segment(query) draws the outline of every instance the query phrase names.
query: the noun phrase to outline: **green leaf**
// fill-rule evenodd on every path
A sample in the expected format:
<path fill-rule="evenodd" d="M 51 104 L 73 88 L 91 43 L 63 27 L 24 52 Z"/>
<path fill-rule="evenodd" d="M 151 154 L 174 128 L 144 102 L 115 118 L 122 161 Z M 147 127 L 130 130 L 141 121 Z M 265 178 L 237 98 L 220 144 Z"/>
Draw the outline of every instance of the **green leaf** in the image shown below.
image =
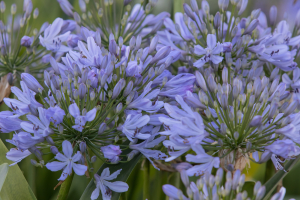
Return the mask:
<path fill-rule="evenodd" d="M 17 199 L 24 200 L 36 200 L 36 198 L 34 195 L 18 165 L 13 165 L 15 166 L 10 166 L 7 175 L 7 177 L 3 186 L 0 193 L 0 199 L 11 200 L 19 200 Z M 6 152 L 8 151 L 4 144 L 3 143 L 1 139 L 0 142 L 0 164 L 6 163 L 11 164 L 12 162 L 6 158 Z"/>
<path fill-rule="evenodd" d="M 286 171 L 286 172 L 282 170 L 278 171 L 274 176 L 267 181 L 265 185 L 266 189 L 266 193 L 264 199 L 265 200 L 271 199 L 270 198 L 271 196 L 273 191 L 276 187 L 279 182 L 285 177 L 295 164 L 299 161 L 300 157 L 299 155 L 296 159 L 291 160 L 286 163 L 284 167 Z"/>
<path fill-rule="evenodd" d="M 243 186 L 242 191 L 247 191 L 248 197 L 252 197 L 253 195 L 253 191 L 255 184 L 255 182 L 253 181 L 246 181 L 244 185 Z"/>
<path fill-rule="evenodd" d="M 7 175 L 9 166 L 7 163 L 3 163 L 5 164 L 0 165 L 0 193 L 1 191 L 1 190 Z"/>
<path fill-rule="evenodd" d="M 98 175 L 101 175 L 102 171 L 106 168 L 109 167 L 110 171 L 111 174 L 116 171 L 120 169 L 122 169 L 121 173 L 119 174 L 117 178 L 112 181 L 121 181 L 126 182 L 129 176 L 136 165 L 140 159 L 142 155 L 140 153 L 133 158 L 133 159 L 128 162 L 124 163 L 112 164 L 103 164 L 97 172 Z M 92 193 L 96 187 L 95 182 L 94 184 L 94 179 L 92 179 L 86 188 L 80 199 L 81 200 L 85 200 L 90 199 Z M 121 194 L 122 193 L 112 192 L 112 196 L 111 200 L 118 200 Z M 102 195 L 100 191 L 100 194 L 98 198 L 100 200 L 102 200 Z"/>

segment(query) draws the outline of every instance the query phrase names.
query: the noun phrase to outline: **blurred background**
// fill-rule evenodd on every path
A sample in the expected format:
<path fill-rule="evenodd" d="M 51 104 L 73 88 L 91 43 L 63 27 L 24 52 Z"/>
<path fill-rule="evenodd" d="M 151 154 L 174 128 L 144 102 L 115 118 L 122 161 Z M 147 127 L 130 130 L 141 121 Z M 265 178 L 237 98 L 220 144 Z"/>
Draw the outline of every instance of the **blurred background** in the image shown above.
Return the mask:
<path fill-rule="evenodd" d="M 30 164 L 30 158 L 22 161 L 19 165 L 30 186 L 35 194 L 38 200 L 55 200 L 59 189 L 53 190 L 57 183 L 61 172 L 51 172 L 44 168 L 37 168 Z M 300 7 L 300 0 L 249 0 L 247 9 L 242 16 L 248 16 L 253 9 L 261 8 L 261 9 L 268 17 L 270 7 L 275 4 L 278 9 L 278 15 L 277 19 L 285 19 L 293 26 L 296 14 Z M 179 173 L 173 173 L 155 170 L 151 165 L 150 176 L 151 181 L 150 186 L 151 198 L 148 200 L 162 200 L 166 199 L 161 188 L 163 184 L 170 183 L 180 188 L 181 184 Z M 57 1 L 53 0 L 32 0 L 34 7 L 39 9 L 39 16 L 34 25 L 38 29 L 47 20 L 50 24 L 55 18 L 60 17 L 64 19 L 69 19 L 61 10 Z M 128 180 L 129 190 L 126 194 L 122 196 L 122 199 L 134 200 L 142 199 L 143 181 L 143 160 L 141 160 L 132 173 Z M 288 174 L 283 181 L 283 185 L 288 190 L 285 199 L 293 198 L 300 199 L 300 178 L 299 174 L 300 170 L 300 163 L 298 163 Z M 251 163 L 251 167 L 243 172 L 247 175 L 247 181 L 261 181 L 263 184 L 275 170 L 271 162 L 270 163 L 259 165 Z M 83 176 L 81 177 L 75 176 L 68 199 L 73 200 L 78 200 L 83 192 L 90 179 Z M 189 3 L 189 0 L 158 0 L 158 3 L 153 12 L 156 14 L 162 11 L 168 11 L 173 17 L 173 3 L 179 1 Z M 6 4 L 6 12 L 10 12 L 10 8 L 11 4 L 15 3 L 19 11 L 23 6 L 23 0 L 3 0 Z M 218 0 L 207 0 L 210 5 L 210 12 L 213 13 L 217 12 L 218 8 Z M 75 9 L 79 10 L 78 0 L 68 0 L 74 5 Z M 10 137 L 9 134 L 1 134 L 0 138 L 1 138 L 3 142 Z M 94 167 L 95 171 L 103 164 L 99 161 L 96 162 Z M 0 110 L 6 109 L 5 105 L 1 105 Z M 184 10 L 181 8 L 174 8 L 178 11 Z M 200 8 L 201 2 L 202 1 L 198 0 Z M 11 148 L 6 142 L 7 148 Z M 134 2 L 139 2 L 138 0 Z"/>

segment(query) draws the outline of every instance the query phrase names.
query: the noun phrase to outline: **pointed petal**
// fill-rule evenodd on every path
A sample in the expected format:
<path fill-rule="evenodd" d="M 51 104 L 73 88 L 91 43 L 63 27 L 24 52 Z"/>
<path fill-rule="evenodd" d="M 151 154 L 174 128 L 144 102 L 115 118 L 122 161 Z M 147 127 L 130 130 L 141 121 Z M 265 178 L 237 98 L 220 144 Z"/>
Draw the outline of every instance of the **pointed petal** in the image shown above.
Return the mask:
<path fill-rule="evenodd" d="M 87 166 L 80 164 L 78 164 L 72 163 L 74 172 L 78 175 L 84 175 L 87 170 Z"/>
<path fill-rule="evenodd" d="M 74 103 L 69 106 L 69 111 L 71 115 L 75 118 L 80 115 L 80 111 L 76 103 Z"/>
<path fill-rule="evenodd" d="M 62 169 L 62 168 L 66 166 L 66 163 L 64 162 L 59 162 L 55 161 L 53 162 L 47 163 L 45 166 L 51 171 L 58 171 Z"/>
<path fill-rule="evenodd" d="M 73 153 L 73 149 L 71 143 L 69 141 L 65 140 L 64 142 L 63 140 L 62 147 L 64 155 L 68 158 L 71 158 Z"/>
<path fill-rule="evenodd" d="M 112 183 L 107 181 L 103 181 L 104 185 L 105 185 L 113 191 L 118 192 L 118 193 L 125 192 L 127 191 L 129 187 L 127 183 L 120 181 L 112 182 Z"/>
<path fill-rule="evenodd" d="M 208 34 L 207 37 L 207 44 L 208 48 L 212 50 L 216 45 L 216 36 L 212 34 Z"/>

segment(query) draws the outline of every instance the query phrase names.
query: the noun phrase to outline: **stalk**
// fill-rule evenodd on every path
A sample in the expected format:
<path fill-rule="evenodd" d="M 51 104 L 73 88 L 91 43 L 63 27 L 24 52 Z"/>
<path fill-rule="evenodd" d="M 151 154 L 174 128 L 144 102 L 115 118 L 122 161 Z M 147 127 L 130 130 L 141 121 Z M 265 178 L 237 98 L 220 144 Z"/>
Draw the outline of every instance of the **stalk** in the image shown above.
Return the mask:
<path fill-rule="evenodd" d="M 144 187 L 143 190 L 143 199 L 147 199 L 149 200 L 150 195 L 148 194 L 150 194 L 149 189 L 150 181 L 149 177 L 150 173 L 150 164 L 148 160 L 146 159 L 145 158 L 144 167 L 144 172 L 143 170 L 144 175 L 144 179 L 143 182 L 144 180 L 143 187 Z"/>
<path fill-rule="evenodd" d="M 74 173 L 72 173 L 72 174 L 68 176 L 64 182 L 62 184 L 59 191 L 57 198 L 57 200 L 63 200 L 67 199 L 68 195 L 72 182 L 74 175 Z"/>

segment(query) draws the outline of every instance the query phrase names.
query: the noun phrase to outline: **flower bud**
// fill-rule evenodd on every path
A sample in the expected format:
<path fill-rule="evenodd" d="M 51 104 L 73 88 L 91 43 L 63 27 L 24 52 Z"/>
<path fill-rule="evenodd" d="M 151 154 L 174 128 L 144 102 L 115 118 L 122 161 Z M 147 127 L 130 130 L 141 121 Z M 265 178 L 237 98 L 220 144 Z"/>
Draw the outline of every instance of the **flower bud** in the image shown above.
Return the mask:
<path fill-rule="evenodd" d="M 221 134 L 225 135 L 226 133 L 227 128 L 226 124 L 222 123 L 221 122 L 220 129 Z"/>
<path fill-rule="evenodd" d="M 30 37 L 25 35 L 25 36 L 22 37 L 21 42 L 21 46 L 23 46 L 29 48 L 31 45 L 33 41 L 33 37 Z"/>
<path fill-rule="evenodd" d="M 205 0 L 203 0 L 201 4 L 201 8 L 203 13 L 208 14 L 209 14 L 210 8 L 208 2 Z"/>
<path fill-rule="evenodd" d="M 265 186 L 261 186 L 263 187 L 260 187 L 257 193 L 255 200 L 260 200 L 264 197 L 266 190 Z"/>
<path fill-rule="evenodd" d="M 219 8 L 223 11 L 226 11 L 228 7 L 229 3 L 229 0 L 218 0 L 218 4 Z"/>
<path fill-rule="evenodd" d="M 84 99 L 85 95 L 86 95 L 87 89 L 86 85 L 83 83 L 82 82 L 79 86 L 79 97 L 80 99 Z"/>
<path fill-rule="evenodd" d="M 136 39 L 134 36 L 133 37 L 132 36 L 130 40 L 129 43 L 130 50 L 133 50 L 135 45 Z"/>
<path fill-rule="evenodd" d="M 124 79 L 120 79 L 116 85 L 115 86 L 113 90 L 112 99 L 115 99 L 117 96 L 118 98 L 118 96 L 123 88 L 125 81 Z"/>
<path fill-rule="evenodd" d="M 106 123 L 103 122 L 99 127 L 98 132 L 99 135 L 103 133 L 106 129 Z"/>
<path fill-rule="evenodd" d="M 58 126 L 58 130 L 60 134 L 62 134 L 64 130 L 64 128 L 60 123 Z"/>
<path fill-rule="evenodd" d="M 261 187 L 261 182 L 259 181 L 258 180 L 255 184 L 254 188 L 253 189 L 253 195 L 256 196 L 260 187 Z"/>
<path fill-rule="evenodd" d="M 81 19 L 79 14 L 76 12 L 74 12 L 73 15 L 74 20 L 78 23 L 76 24 L 80 24 L 81 23 Z"/>
<path fill-rule="evenodd" d="M 212 74 L 210 74 L 208 78 L 208 86 L 211 92 L 215 93 L 217 90 L 217 85 Z"/>
<path fill-rule="evenodd" d="M 195 21 L 196 20 L 194 14 L 192 10 L 188 4 L 184 3 L 183 6 L 183 7 L 185 14 L 193 20 Z"/>
<path fill-rule="evenodd" d="M 92 163 L 96 162 L 97 158 L 96 156 L 92 156 L 91 159 L 91 163 Z"/>
<path fill-rule="evenodd" d="M 198 71 L 197 70 L 195 74 L 196 76 L 196 80 L 201 89 L 203 89 L 206 93 L 207 91 L 207 89 L 205 80 L 201 73 Z"/>
<path fill-rule="evenodd" d="M 223 174 L 224 172 L 222 168 L 219 168 L 216 173 L 215 182 L 217 186 L 221 184 L 223 178 Z"/>
<path fill-rule="evenodd" d="M 82 141 L 81 143 L 80 141 L 79 148 L 81 152 L 81 153 L 85 153 L 86 149 L 86 143 Z"/>
<path fill-rule="evenodd" d="M 257 127 L 261 125 L 262 123 L 262 116 L 258 115 L 256 116 L 254 116 L 249 125 L 251 127 Z"/>
<path fill-rule="evenodd" d="M 6 77 L 7 81 L 8 82 L 10 86 L 12 86 L 14 81 L 13 82 L 13 77 L 12 73 L 8 73 Z"/>
<path fill-rule="evenodd" d="M 5 2 L 3 1 L 0 2 L 0 7 L 1 13 L 4 13 L 6 8 Z"/>
<path fill-rule="evenodd" d="M 38 167 L 39 165 L 36 160 L 31 159 L 30 161 L 33 166 Z"/>
<path fill-rule="evenodd" d="M 171 51 L 171 47 L 170 46 L 167 46 L 160 48 L 156 54 L 153 58 L 151 62 L 149 63 L 152 64 L 166 57 Z"/>
<path fill-rule="evenodd" d="M 237 140 L 238 140 L 239 136 L 239 133 L 238 132 L 234 132 L 234 139 Z"/>
<path fill-rule="evenodd" d="M 252 147 L 252 143 L 248 141 L 246 144 L 246 150 L 249 151 L 250 151 Z"/>
<path fill-rule="evenodd" d="M 275 103 L 273 104 L 272 104 L 269 111 L 268 120 L 272 119 L 275 115 L 278 107 L 278 105 L 279 104 Z"/>
<path fill-rule="evenodd" d="M 156 49 L 156 45 L 157 45 L 159 38 L 157 34 L 154 38 L 153 36 L 153 40 L 152 38 L 148 52 L 148 54 L 150 54 Z"/>
<path fill-rule="evenodd" d="M 222 79 L 223 83 L 228 83 L 228 70 L 225 66 L 222 72 Z"/>
<path fill-rule="evenodd" d="M 227 181 L 225 184 L 225 190 L 226 196 L 230 194 L 232 184 L 231 181 Z"/>
<path fill-rule="evenodd" d="M 285 110 L 283 116 L 284 117 L 288 116 L 289 115 L 294 112 L 298 105 L 297 101 L 293 101 Z"/>
<path fill-rule="evenodd" d="M 35 78 L 31 75 L 27 73 L 22 73 L 21 76 L 22 81 L 24 81 L 28 88 L 33 91 L 37 93 L 41 92 L 43 89 L 43 88 Z"/>
<path fill-rule="evenodd" d="M 55 156 L 58 152 L 59 154 L 59 152 L 56 146 L 51 146 L 50 149 L 50 150 Z"/>
<path fill-rule="evenodd" d="M 245 35 L 246 34 L 251 34 L 254 29 L 256 28 L 259 23 L 258 19 L 254 19 L 254 21 L 253 19 L 249 25 L 248 25 L 243 34 Z"/>
<path fill-rule="evenodd" d="M 232 184 L 232 189 L 235 190 L 236 190 L 236 189 L 238 185 L 241 173 L 241 171 L 240 170 L 236 170 L 233 177 Z"/>
<path fill-rule="evenodd" d="M 119 103 L 116 108 L 116 113 L 122 112 L 121 111 L 123 107 L 123 104 L 121 103 Z"/>
<path fill-rule="evenodd" d="M 219 12 L 217 12 L 214 18 L 214 28 L 217 29 L 220 27 L 221 23 L 221 16 Z"/>
<path fill-rule="evenodd" d="M 191 0 L 190 2 L 192 10 L 195 12 L 198 12 L 199 11 L 197 1 L 195 0 Z"/>
<path fill-rule="evenodd" d="M 271 26 L 275 25 L 277 17 L 277 7 L 273 5 L 270 9 L 269 17 L 270 19 L 270 24 Z"/>
<path fill-rule="evenodd" d="M 257 19 L 259 17 L 261 10 L 262 9 L 255 9 L 257 10 L 253 10 L 251 13 L 251 18 L 253 19 Z"/>
<path fill-rule="evenodd" d="M 238 15 L 241 15 L 243 13 L 247 6 L 248 2 L 248 0 L 239 0 L 238 4 L 237 5 L 237 6 L 239 10 Z"/>
<path fill-rule="evenodd" d="M 227 110 L 228 106 L 228 98 L 226 94 L 222 94 L 221 98 L 221 102 L 220 103 L 223 109 L 226 110 Z"/>

